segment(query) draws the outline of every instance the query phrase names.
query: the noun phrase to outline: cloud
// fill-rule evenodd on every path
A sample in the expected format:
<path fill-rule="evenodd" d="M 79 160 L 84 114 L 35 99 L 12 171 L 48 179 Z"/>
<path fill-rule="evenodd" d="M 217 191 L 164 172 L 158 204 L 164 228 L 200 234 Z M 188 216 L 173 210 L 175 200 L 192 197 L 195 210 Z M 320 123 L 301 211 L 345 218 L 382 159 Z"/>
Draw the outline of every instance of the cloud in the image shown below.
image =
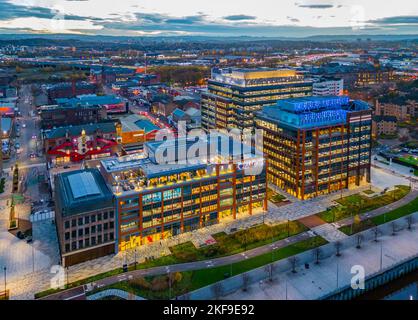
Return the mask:
<path fill-rule="evenodd" d="M 240 14 L 238 15 L 231 15 L 223 17 L 224 20 L 233 21 L 253 20 L 257 19 L 255 18 L 257 17 L 248 15 Z"/>
<path fill-rule="evenodd" d="M 295 3 L 295 5 L 301 8 L 318 9 L 327 9 L 332 8 L 335 6 L 331 4 L 303 4 Z"/>
<path fill-rule="evenodd" d="M 188 25 L 189 24 L 193 24 L 197 22 L 202 22 L 203 20 L 203 16 L 201 15 L 198 15 L 194 16 L 190 16 L 179 18 L 173 18 L 165 19 L 164 22 L 170 24 L 184 24 Z"/>
<path fill-rule="evenodd" d="M 300 20 L 296 18 L 288 16 L 286 17 L 289 21 L 294 22 L 300 22 Z"/>
<path fill-rule="evenodd" d="M 391 17 L 387 17 L 379 19 L 371 20 L 370 20 L 366 22 L 372 23 L 385 25 L 402 24 L 418 24 L 418 16 L 393 16 Z"/>

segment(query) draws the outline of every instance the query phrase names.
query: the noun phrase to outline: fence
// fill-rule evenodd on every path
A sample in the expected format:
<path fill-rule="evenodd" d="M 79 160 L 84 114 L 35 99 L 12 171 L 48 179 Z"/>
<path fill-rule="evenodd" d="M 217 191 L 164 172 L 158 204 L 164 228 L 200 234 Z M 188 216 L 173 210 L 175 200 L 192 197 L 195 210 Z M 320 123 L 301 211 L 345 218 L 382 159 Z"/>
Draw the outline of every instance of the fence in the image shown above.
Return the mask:
<path fill-rule="evenodd" d="M 30 215 L 30 222 L 34 222 L 41 221 L 49 219 L 51 219 L 55 218 L 55 212 L 53 211 L 49 211 L 47 212 L 38 212 Z"/>

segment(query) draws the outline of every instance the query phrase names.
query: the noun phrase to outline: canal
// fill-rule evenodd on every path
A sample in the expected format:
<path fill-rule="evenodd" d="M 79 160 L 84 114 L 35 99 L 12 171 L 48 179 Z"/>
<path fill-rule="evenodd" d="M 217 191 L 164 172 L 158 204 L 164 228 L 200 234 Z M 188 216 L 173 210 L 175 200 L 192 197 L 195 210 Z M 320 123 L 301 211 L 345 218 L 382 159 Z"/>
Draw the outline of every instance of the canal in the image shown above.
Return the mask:
<path fill-rule="evenodd" d="M 389 283 L 381 286 L 358 297 L 354 300 L 418 300 L 418 269 Z"/>

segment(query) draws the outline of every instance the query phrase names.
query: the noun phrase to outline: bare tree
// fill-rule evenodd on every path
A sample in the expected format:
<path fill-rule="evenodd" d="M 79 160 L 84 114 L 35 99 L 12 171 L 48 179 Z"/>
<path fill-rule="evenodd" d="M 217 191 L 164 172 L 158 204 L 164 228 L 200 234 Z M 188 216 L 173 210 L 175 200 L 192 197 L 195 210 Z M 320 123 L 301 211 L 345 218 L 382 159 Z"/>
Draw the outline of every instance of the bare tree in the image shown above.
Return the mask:
<path fill-rule="evenodd" d="M 357 234 L 356 240 L 357 238 L 357 243 L 356 248 L 359 249 L 361 248 L 361 244 L 363 239 L 363 237 L 360 233 L 358 236 Z"/>
<path fill-rule="evenodd" d="M 242 289 L 243 291 L 247 291 L 248 289 L 249 284 L 250 280 L 250 277 L 248 273 L 243 273 L 242 276 Z"/>
<path fill-rule="evenodd" d="M 316 248 L 314 251 L 315 260 L 315 264 L 319 264 L 320 262 L 321 252 L 320 248 Z"/>
<path fill-rule="evenodd" d="M 395 222 L 393 222 L 391 223 L 392 231 L 392 236 L 395 236 L 396 235 L 397 227 Z"/>
<path fill-rule="evenodd" d="M 339 251 L 341 251 L 342 243 L 339 241 L 338 240 L 335 244 L 336 252 L 336 256 L 339 257 L 341 256 L 341 252 Z"/>
<path fill-rule="evenodd" d="M 410 215 L 406 217 L 407 222 L 408 226 L 408 230 L 412 230 L 413 219 L 414 218 Z"/>
<path fill-rule="evenodd" d="M 212 286 L 212 291 L 216 300 L 218 300 L 222 297 L 223 293 L 223 286 L 221 282 L 218 282 L 213 285 Z"/>
<path fill-rule="evenodd" d="M 270 282 L 273 282 L 273 278 L 275 267 L 275 265 L 271 263 L 271 264 L 266 265 L 264 269 L 268 276 Z"/>
<path fill-rule="evenodd" d="M 297 257 L 291 257 L 289 260 L 290 264 L 291 262 L 292 269 L 292 273 L 296 273 L 297 271 L 296 272 Z"/>
<path fill-rule="evenodd" d="M 372 231 L 374 234 L 374 241 L 377 242 L 378 242 L 379 229 L 376 227 L 372 229 Z"/>

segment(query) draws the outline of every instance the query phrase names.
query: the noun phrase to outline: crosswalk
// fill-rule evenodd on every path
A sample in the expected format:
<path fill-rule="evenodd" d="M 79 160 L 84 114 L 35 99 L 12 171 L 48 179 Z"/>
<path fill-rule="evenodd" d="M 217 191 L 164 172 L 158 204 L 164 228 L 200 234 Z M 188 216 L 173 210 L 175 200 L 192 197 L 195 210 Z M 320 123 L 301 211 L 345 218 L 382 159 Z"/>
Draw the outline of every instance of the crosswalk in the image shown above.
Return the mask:
<path fill-rule="evenodd" d="M 337 229 L 334 225 L 326 223 L 319 226 L 312 228 L 312 231 L 316 233 L 318 235 L 322 237 L 329 242 L 334 242 L 343 240 L 348 237 L 347 235 Z"/>

